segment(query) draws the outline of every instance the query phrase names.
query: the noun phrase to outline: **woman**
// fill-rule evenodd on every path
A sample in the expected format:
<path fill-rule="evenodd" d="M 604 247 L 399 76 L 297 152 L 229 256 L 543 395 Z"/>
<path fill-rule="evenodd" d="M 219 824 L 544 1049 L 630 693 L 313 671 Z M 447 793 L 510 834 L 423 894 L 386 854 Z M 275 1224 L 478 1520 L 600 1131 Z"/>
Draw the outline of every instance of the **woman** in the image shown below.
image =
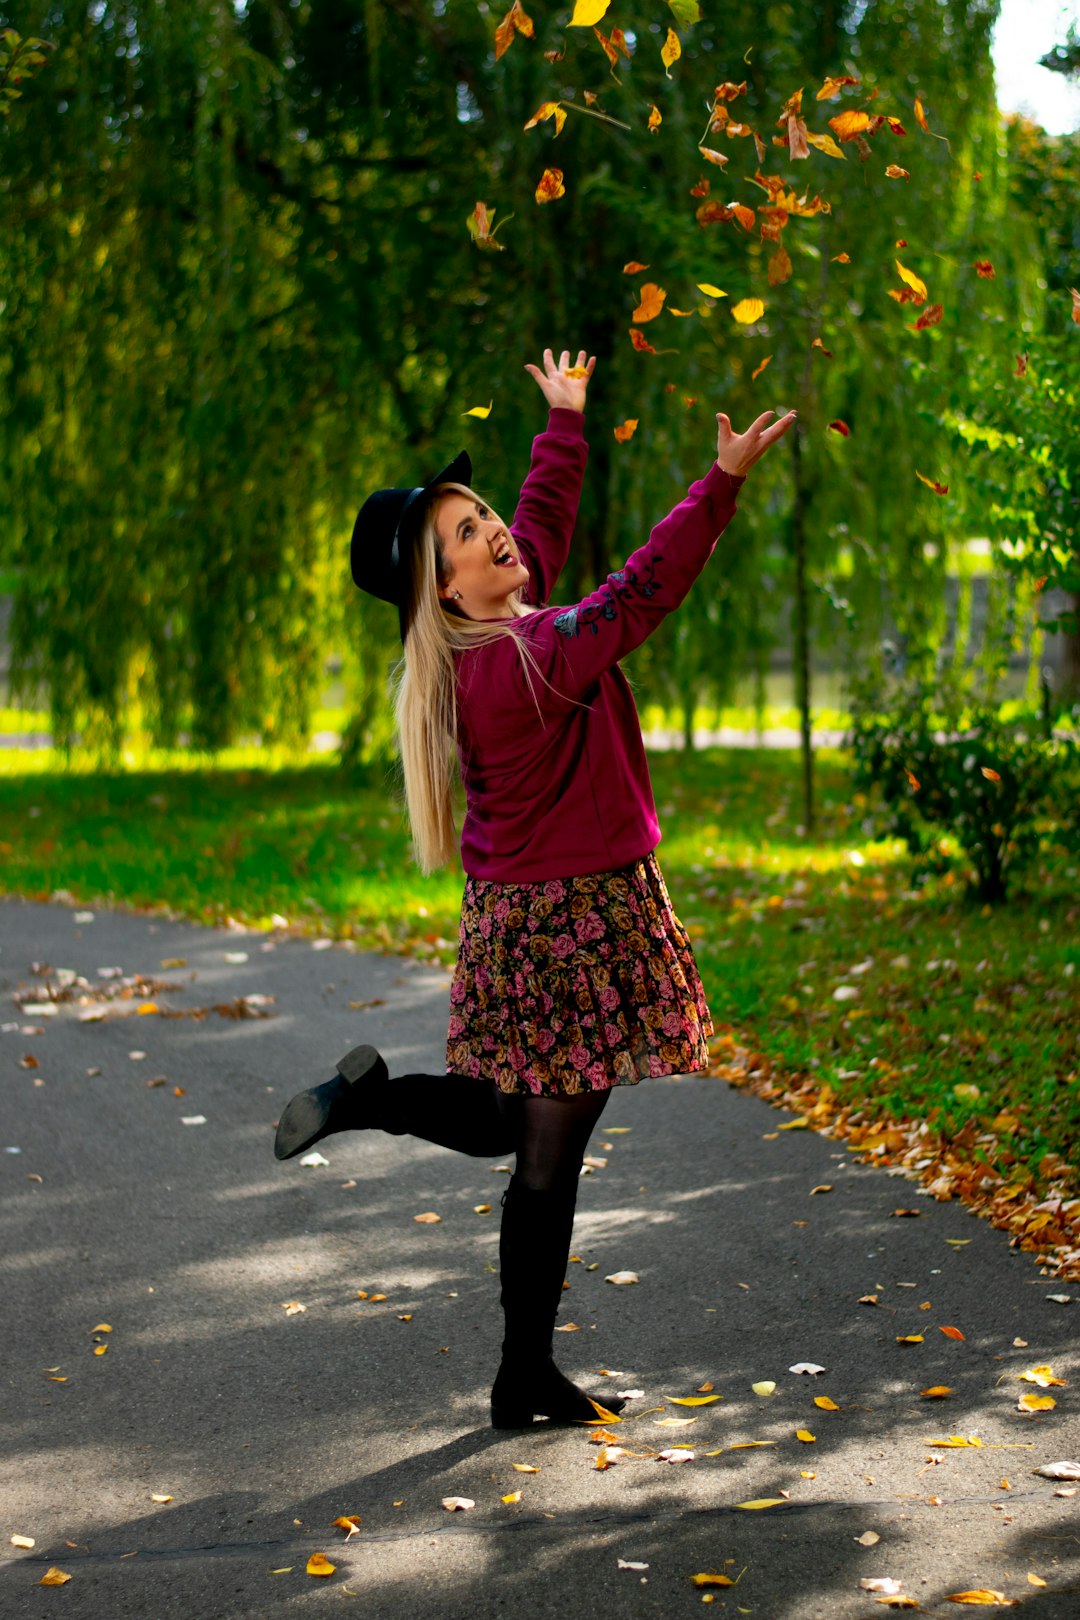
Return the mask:
<path fill-rule="evenodd" d="M 674 913 L 654 852 L 660 836 L 637 712 L 619 662 L 682 602 L 735 511 L 735 496 L 749 468 L 791 427 L 795 412 L 770 425 L 767 411 L 742 436 L 718 413 L 717 461 L 617 573 L 575 607 L 545 606 L 568 555 L 587 455 L 582 414 L 595 360 L 544 351 L 544 369 L 528 365 L 551 410 L 509 527 L 471 487 L 471 463 L 464 452 L 425 486 L 373 493 L 358 514 L 350 553 L 356 585 L 398 606 L 404 653 L 396 706 L 408 809 L 418 862 L 426 873 L 454 857 L 451 758 L 457 751 L 468 804 L 460 847 L 466 878 L 444 1074 L 391 1077 L 377 1050 L 361 1045 L 342 1059 L 333 1078 L 294 1097 L 282 1113 L 274 1146 L 278 1159 L 293 1157 L 333 1131 L 370 1128 L 413 1135 L 478 1157 L 516 1153 L 515 1169 L 504 1195 L 499 1239 L 503 1353 L 491 1396 L 491 1423 L 499 1428 L 596 1419 L 598 1404 L 554 1366 L 552 1334 L 569 1252 L 582 1155 L 613 1086 L 705 1067 L 712 1023 L 688 937 Z M 623 1399 L 603 1396 L 602 1408 L 618 1412 Z"/>

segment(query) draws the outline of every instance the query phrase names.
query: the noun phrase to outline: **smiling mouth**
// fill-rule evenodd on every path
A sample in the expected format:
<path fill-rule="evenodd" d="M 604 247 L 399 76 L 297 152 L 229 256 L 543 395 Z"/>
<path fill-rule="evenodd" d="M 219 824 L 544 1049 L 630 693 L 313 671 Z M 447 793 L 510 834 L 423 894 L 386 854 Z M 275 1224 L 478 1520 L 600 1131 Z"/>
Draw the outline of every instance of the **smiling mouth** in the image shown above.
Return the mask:
<path fill-rule="evenodd" d="M 500 567 L 506 567 L 515 565 L 517 560 L 511 551 L 508 549 L 504 552 L 499 554 L 494 560 L 495 566 Z"/>

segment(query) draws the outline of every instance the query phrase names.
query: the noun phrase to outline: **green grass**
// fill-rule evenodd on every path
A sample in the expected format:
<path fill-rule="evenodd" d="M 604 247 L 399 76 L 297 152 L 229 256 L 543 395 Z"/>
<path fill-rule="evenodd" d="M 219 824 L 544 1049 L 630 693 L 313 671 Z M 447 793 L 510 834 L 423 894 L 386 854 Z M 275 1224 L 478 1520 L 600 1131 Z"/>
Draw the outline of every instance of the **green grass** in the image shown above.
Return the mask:
<path fill-rule="evenodd" d="M 814 1073 L 844 1101 L 869 1098 L 882 1113 L 926 1118 L 950 1134 L 972 1119 L 997 1139 L 988 1146 L 1002 1169 L 1014 1160 L 1033 1169 L 1051 1151 L 1075 1161 L 1080 1143 L 1080 903 L 1075 899 L 1077 870 L 1061 854 L 1045 853 L 1006 909 L 972 908 L 964 899 L 960 868 L 917 888 L 902 844 L 869 842 L 861 827 L 867 807 L 852 800 L 845 758 L 823 750 L 817 761 L 818 828 L 812 840 L 801 835 L 797 758 L 784 751 L 731 750 L 653 755 L 650 762 L 664 836 L 658 855 L 677 911 L 692 935 L 715 1022 L 793 1074 Z M 164 908 L 211 923 L 229 916 L 267 928 L 276 913 L 302 932 L 351 937 L 363 946 L 453 962 L 463 875 L 455 868 L 425 879 L 411 863 L 407 826 L 388 779 L 376 772 L 359 784 L 324 759 L 270 768 L 266 752 L 236 750 L 218 762 L 163 756 L 157 766 L 111 774 L 61 767 L 49 752 L 0 751 L 0 888 L 42 899 L 61 889 L 80 902 Z M 856 999 L 834 1000 L 839 985 L 857 987 Z"/>

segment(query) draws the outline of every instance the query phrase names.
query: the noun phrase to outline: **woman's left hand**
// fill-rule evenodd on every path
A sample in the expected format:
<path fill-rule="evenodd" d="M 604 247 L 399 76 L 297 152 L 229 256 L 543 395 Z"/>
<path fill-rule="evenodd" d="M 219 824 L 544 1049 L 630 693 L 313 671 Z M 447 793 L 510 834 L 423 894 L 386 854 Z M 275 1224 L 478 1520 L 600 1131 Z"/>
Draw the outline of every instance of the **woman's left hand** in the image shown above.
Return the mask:
<path fill-rule="evenodd" d="M 543 356 L 544 372 L 531 363 L 525 366 L 540 388 L 550 408 L 565 408 L 584 412 L 587 386 L 595 366 L 595 355 L 586 361 L 585 350 L 580 351 L 575 365 L 572 369 L 568 350 L 564 350 L 557 367 L 551 349 L 546 349 Z M 567 375 L 571 369 L 583 372 L 580 376 Z"/>

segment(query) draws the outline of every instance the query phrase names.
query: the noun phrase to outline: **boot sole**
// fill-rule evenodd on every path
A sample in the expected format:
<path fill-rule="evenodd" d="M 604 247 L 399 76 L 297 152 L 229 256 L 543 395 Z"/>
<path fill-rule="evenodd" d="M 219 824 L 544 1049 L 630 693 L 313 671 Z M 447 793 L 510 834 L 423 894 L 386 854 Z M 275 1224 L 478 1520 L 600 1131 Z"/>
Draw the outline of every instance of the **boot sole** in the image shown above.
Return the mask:
<path fill-rule="evenodd" d="M 326 1132 L 332 1104 L 353 1085 L 365 1079 L 374 1070 L 381 1067 L 385 1078 L 385 1065 L 377 1049 L 371 1046 L 359 1046 L 348 1053 L 337 1066 L 338 1074 L 331 1080 L 294 1096 L 287 1105 L 278 1123 L 274 1146 L 275 1156 L 280 1162 L 294 1157 L 321 1139 Z"/>

